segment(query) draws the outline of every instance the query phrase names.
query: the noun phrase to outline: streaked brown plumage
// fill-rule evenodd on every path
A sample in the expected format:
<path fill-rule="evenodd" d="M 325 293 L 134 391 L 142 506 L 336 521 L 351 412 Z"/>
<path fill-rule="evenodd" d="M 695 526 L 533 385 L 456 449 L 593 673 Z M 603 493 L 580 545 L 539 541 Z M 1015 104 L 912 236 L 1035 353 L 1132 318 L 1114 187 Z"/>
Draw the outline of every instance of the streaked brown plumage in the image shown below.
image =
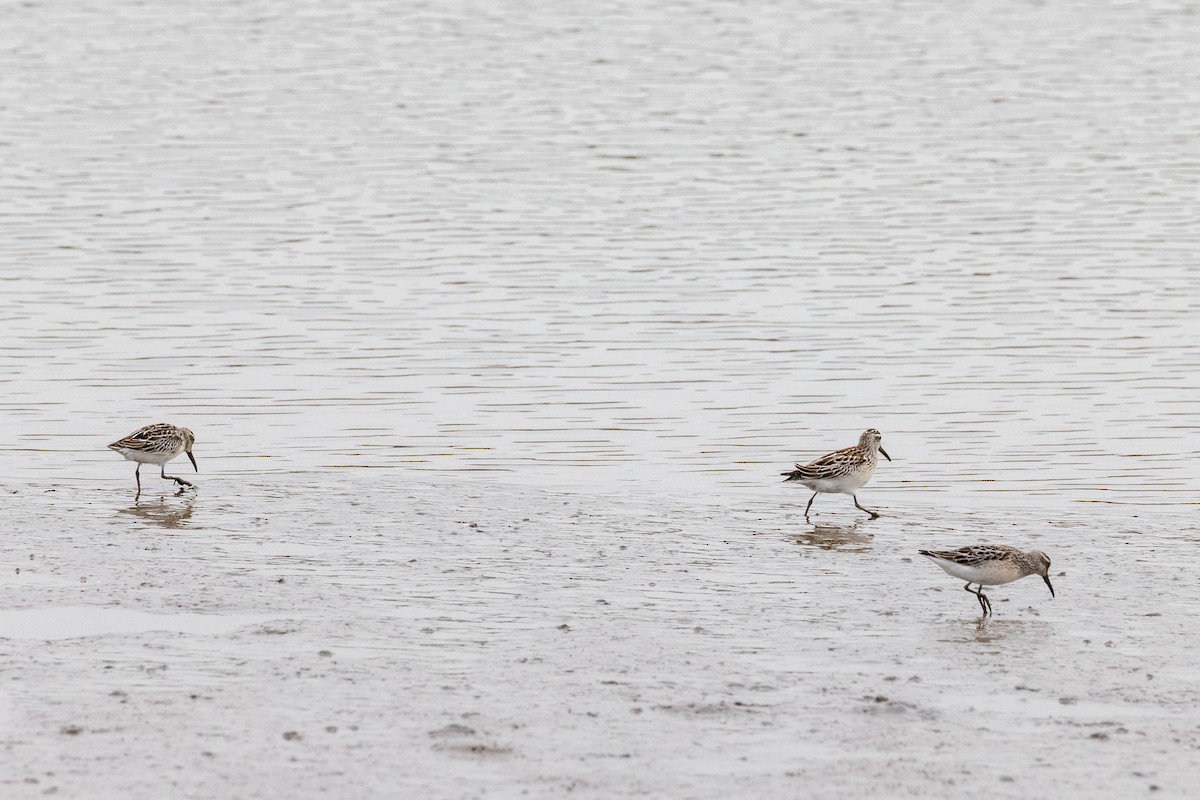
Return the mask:
<path fill-rule="evenodd" d="M 825 455 L 807 464 L 796 464 L 794 471 L 784 472 L 785 482 L 798 482 L 814 492 L 805 509 L 806 519 L 817 493 L 844 493 L 852 495 L 856 507 L 870 515 L 872 519 L 877 518 L 879 514 L 864 508 L 857 502 L 856 491 L 868 482 L 873 475 L 877 465 L 876 453 L 880 453 L 890 461 L 890 457 L 881 445 L 881 434 L 876 429 L 869 429 L 861 435 L 858 444 Z"/>
<path fill-rule="evenodd" d="M 193 484 L 181 478 L 165 475 L 165 464 L 182 453 L 187 454 L 197 472 L 198 468 L 192 450 L 194 443 L 194 434 L 188 429 L 165 423 L 155 423 L 144 427 L 109 445 L 107 447 L 121 454 L 125 459 L 137 462 L 138 466 L 135 470 L 138 494 L 140 496 L 140 467 L 142 463 L 158 464 L 162 467 L 161 478 L 175 480 L 180 486 L 195 487 Z"/>
<path fill-rule="evenodd" d="M 922 550 L 918 552 L 940 566 L 947 574 L 966 581 L 965 590 L 977 596 L 985 617 L 991 615 L 991 602 L 982 592 L 983 586 L 1002 585 L 1030 575 L 1038 575 L 1042 577 L 1054 598 L 1055 592 L 1048 575 L 1051 560 L 1044 552 L 1037 550 L 1025 552 L 1007 545 L 982 544 L 962 547 L 955 550 Z M 978 584 L 978 590 L 970 589 L 972 583 Z"/>

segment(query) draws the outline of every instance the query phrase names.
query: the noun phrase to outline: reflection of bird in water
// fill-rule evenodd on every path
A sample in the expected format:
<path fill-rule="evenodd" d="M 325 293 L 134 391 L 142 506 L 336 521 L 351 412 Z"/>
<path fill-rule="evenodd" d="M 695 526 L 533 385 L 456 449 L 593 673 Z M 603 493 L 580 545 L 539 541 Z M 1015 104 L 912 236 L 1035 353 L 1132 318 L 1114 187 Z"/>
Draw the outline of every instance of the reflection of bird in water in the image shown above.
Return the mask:
<path fill-rule="evenodd" d="M 137 495 L 140 496 L 140 466 L 144 463 L 157 464 L 161 466 L 161 478 L 176 481 L 179 485 L 194 488 L 193 484 L 181 478 L 165 475 L 165 464 L 182 453 L 186 453 L 198 473 L 198 467 L 191 450 L 194 444 L 194 434 L 188 429 L 165 423 L 157 423 L 146 426 L 106 447 L 119 453 L 127 460 L 138 462 L 134 477 L 137 482 Z"/>
<path fill-rule="evenodd" d="M 155 504 L 136 504 L 128 508 L 120 509 L 119 513 L 133 515 L 153 524 L 170 529 L 182 528 L 186 522 L 193 514 L 193 504 L 188 502 L 180 506 L 168 505 L 165 499 L 161 499 Z"/>
<path fill-rule="evenodd" d="M 983 585 L 1003 585 L 1033 574 L 1041 576 L 1054 597 L 1054 589 L 1048 576 L 1051 561 L 1044 552 L 1036 550 L 1025 552 L 1011 546 L 982 544 L 964 547 L 949 551 L 919 550 L 920 554 L 928 558 L 942 568 L 949 575 L 967 581 L 963 589 L 977 596 L 984 616 L 990 616 L 992 612 L 990 601 L 982 592 Z M 977 589 L 970 589 L 972 583 L 979 584 Z"/>
<path fill-rule="evenodd" d="M 872 539 L 869 535 L 856 533 L 861 520 L 847 526 L 825 525 L 814 525 L 811 531 L 794 535 L 790 537 L 799 544 L 827 550 L 835 550 L 852 545 L 854 550 L 864 551 L 869 549 Z"/>
<path fill-rule="evenodd" d="M 814 492 L 805 509 L 806 520 L 814 498 L 820 493 L 840 493 L 851 494 L 855 507 L 869 514 L 871 519 L 878 518 L 878 513 L 864 508 L 857 502 L 856 491 L 868 482 L 874 474 L 877 463 L 876 453 L 880 453 L 890 461 L 890 457 L 881 446 L 881 433 L 874 429 L 869 429 L 861 435 L 858 444 L 823 456 L 805 465 L 795 464 L 795 470 L 783 473 L 786 482 L 797 482 Z"/>

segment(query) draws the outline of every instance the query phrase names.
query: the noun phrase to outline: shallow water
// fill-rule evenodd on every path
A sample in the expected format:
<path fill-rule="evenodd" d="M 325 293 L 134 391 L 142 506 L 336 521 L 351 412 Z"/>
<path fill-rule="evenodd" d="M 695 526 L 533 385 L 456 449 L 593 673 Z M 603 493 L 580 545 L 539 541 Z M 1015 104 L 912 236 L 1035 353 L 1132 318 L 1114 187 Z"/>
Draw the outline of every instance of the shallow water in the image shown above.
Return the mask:
<path fill-rule="evenodd" d="M 0 611 L 0 639 L 31 639 L 43 641 L 49 640 L 163 631 L 197 635 L 223 633 L 264 619 L 250 615 L 232 615 L 228 616 L 185 614 L 153 614 L 126 609 L 100 606 L 58 606 L 54 607 Z"/>
<path fill-rule="evenodd" d="M 12 758 L 4 793 L 85 792 L 110 767 L 114 797 L 162 797 L 162 763 L 178 767 L 192 796 L 274 796 L 300 760 L 323 781 L 367 795 L 397 784 L 429 794 L 788 796 L 818 784 L 830 795 L 1027 796 L 1054 751 L 1057 788 L 1086 797 L 1099 777 L 1116 792 L 1181 792 L 1197 751 L 1188 676 L 1197 600 L 1186 571 L 1196 544 L 1200 267 L 1196 267 L 1200 18 L 1188 4 L 930 4 L 559 3 L 548 5 L 243 3 L 23 4 L 0 8 L 0 237 L 0 525 L 12 578 L 0 584 L 0 615 L 95 605 L 154 615 L 251 615 L 261 626 L 208 636 L 143 632 L 46 643 L 13 640 L 0 668 L 21 681 L 0 702 Z M 975 601 L 914 551 L 985 540 L 1046 549 L 1066 574 L 1054 601 L 1034 579 L 996 590 L 997 620 L 977 626 Z M 819 497 L 811 525 L 799 515 L 809 495 L 778 485 L 780 470 L 854 441 L 865 427 L 879 427 L 891 456 L 859 498 L 886 516 L 867 522 L 844 497 Z M 154 476 L 135 502 L 132 469 L 103 445 L 159 419 L 195 430 L 199 492 L 177 495 Z"/>
<path fill-rule="evenodd" d="M 0 45 L 15 76 L 57 54 L 36 91 L 12 78 L 5 97 L 23 116 L 3 132 L 6 247 L 0 356 L 6 476 L 57 480 L 70 459 L 77 479 L 108 485 L 115 467 L 101 446 L 147 420 L 172 419 L 198 430 L 203 468 L 218 474 L 360 467 L 492 476 L 529 485 L 645 485 L 722 492 L 760 486 L 789 462 L 853 443 L 864 427 L 879 427 L 898 462 L 875 485 L 908 492 L 1044 495 L 1050 503 L 1192 504 L 1200 485 L 1192 467 L 1200 353 L 1195 335 L 1200 279 L 1194 256 L 1199 122 L 1192 116 L 1200 69 L 1189 54 L 1196 18 L 1165 8 L 976 7 L 961 17 L 933 5 L 743 9 L 725 4 L 645 8 L 627 3 L 485 14 L 415 5 L 218 4 L 192 13 L 155 3 L 114 8 L 12 6 Z"/>

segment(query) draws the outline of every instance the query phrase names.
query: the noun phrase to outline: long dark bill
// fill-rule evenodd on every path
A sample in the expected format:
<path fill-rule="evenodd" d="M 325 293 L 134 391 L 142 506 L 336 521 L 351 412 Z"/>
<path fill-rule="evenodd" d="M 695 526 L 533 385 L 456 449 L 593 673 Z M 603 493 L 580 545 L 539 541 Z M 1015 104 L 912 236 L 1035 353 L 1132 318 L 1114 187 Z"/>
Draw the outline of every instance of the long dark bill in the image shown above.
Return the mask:
<path fill-rule="evenodd" d="M 1048 576 L 1044 576 L 1044 580 L 1046 584 L 1050 590 L 1053 598 L 1055 596 L 1055 592 L 1053 587 Z"/>
<path fill-rule="evenodd" d="M 195 458 L 191 452 L 187 452 L 187 456 L 191 461 L 196 472 L 198 473 L 198 467 Z"/>
<path fill-rule="evenodd" d="M 891 457 L 888 454 L 882 447 L 879 447 L 879 452 L 886 458 L 890 461 L 892 461 Z"/>

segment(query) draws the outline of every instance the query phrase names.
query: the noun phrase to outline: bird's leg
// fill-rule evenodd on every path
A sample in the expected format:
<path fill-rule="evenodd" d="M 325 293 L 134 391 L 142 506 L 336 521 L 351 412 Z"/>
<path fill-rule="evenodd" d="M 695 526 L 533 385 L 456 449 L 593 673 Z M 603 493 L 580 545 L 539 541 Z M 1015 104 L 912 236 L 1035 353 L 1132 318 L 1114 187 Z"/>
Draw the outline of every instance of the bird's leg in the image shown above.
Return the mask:
<path fill-rule="evenodd" d="M 863 507 L 858 503 L 856 495 L 852 495 L 853 500 L 854 504 L 858 509 L 863 511 L 869 514 L 871 519 L 877 519 L 880 515 L 876 512 L 872 511 Z"/>
<path fill-rule="evenodd" d="M 967 582 L 963 588 L 970 593 L 975 594 L 981 606 L 984 618 L 988 616 L 990 612 L 990 604 L 985 595 L 982 594 L 982 584 L 979 590 L 974 590 L 970 589 L 971 583 Z"/>
<path fill-rule="evenodd" d="M 180 485 L 194 488 L 195 485 L 181 478 L 173 476 L 167 476 L 165 473 L 165 463 L 162 467 L 161 477 L 164 479 L 170 479 L 176 481 Z"/>
<path fill-rule="evenodd" d="M 135 479 L 137 483 L 137 491 L 135 495 L 135 502 L 140 496 L 141 489 L 140 482 L 140 461 L 135 468 Z"/>
<path fill-rule="evenodd" d="M 814 500 L 818 493 L 814 492 L 807 505 L 804 514 L 807 520 L 809 515 L 809 511 Z"/>

